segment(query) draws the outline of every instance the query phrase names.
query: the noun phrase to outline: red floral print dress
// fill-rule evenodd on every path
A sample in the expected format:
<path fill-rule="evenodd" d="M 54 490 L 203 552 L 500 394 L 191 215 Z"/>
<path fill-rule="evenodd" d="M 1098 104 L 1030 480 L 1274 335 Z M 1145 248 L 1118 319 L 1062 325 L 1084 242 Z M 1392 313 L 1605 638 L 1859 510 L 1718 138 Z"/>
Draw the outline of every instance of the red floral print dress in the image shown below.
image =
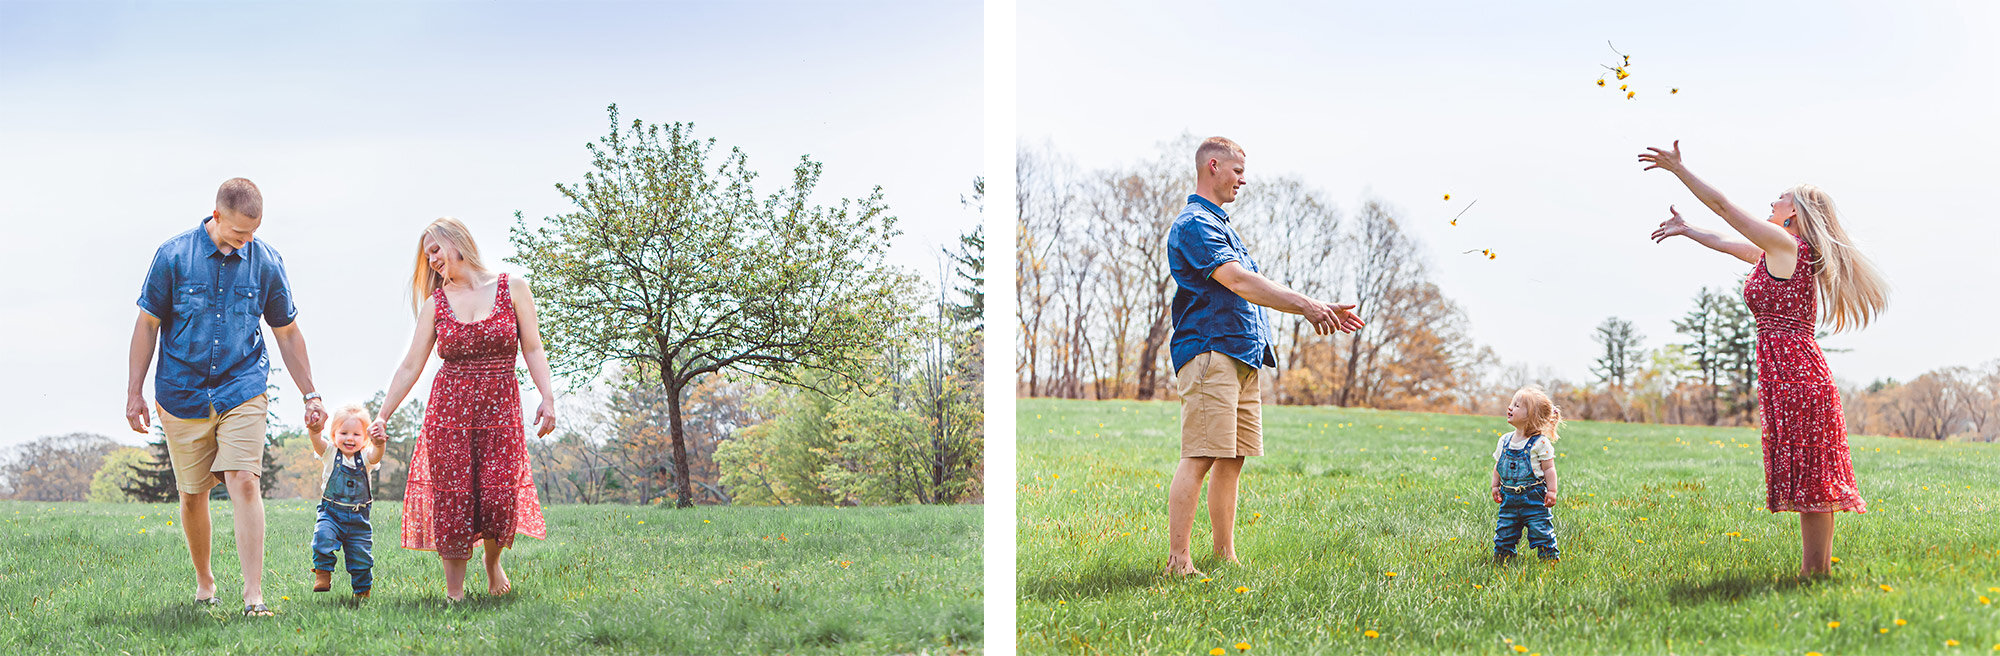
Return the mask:
<path fill-rule="evenodd" d="M 1818 313 L 1812 249 L 1804 240 L 1795 236 L 1799 246 L 1799 263 L 1790 279 L 1774 278 L 1762 258 L 1744 286 L 1744 298 L 1756 321 L 1757 388 L 1767 493 L 1767 508 L 1772 512 L 1866 512 L 1852 468 L 1839 392 L 1815 336 Z"/>
<path fill-rule="evenodd" d="M 498 278 L 496 302 L 489 317 L 469 324 L 457 321 L 442 288 L 433 293 L 437 352 L 444 362 L 434 377 L 423 420 L 422 434 L 411 461 L 404 505 L 402 547 L 437 551 L 442 559 L 470 559 L 474 542 L 489 538 L 511 547 L 516 532 L 545 539 L 546 528 L 529 465 L 518 382 L 513 371 L 519 348 L 518 326 L 505 273 Z"/>

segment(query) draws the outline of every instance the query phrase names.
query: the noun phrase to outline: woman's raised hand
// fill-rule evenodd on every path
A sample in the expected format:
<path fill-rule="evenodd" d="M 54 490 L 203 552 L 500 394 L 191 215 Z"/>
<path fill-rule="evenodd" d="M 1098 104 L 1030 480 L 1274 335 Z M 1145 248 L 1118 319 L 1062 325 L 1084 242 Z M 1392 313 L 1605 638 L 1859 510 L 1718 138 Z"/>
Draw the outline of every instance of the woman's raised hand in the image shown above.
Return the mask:
<path fill-rule="evenodd" d="M 1657 243 L 1661 242 L 1670 237 L 1686 235 L 1690 228 L 1674 207 L 1670 205 L 1671 218 L 1661 223 L 1657 229 L 1652 233 L 1651 238 Z"/>
<path fill-rule="evenodd" d="M 1677 139 L 1671 151 L 1648 146 L 1646 153 L 1638 154 L 1639 161 L 1649 164 L 1642 170 L 1651 170 L 1655 168 L 1659 168 L 1678 173 L 1684 171 Z"/>
<path fill-rule="evenodd" d="M 378 415 L 373 422 L 370 423 L 369 431 L 372 439 L 378 444 L 385 443 L 387 439 L 386 428 L 389 418 Z"/>

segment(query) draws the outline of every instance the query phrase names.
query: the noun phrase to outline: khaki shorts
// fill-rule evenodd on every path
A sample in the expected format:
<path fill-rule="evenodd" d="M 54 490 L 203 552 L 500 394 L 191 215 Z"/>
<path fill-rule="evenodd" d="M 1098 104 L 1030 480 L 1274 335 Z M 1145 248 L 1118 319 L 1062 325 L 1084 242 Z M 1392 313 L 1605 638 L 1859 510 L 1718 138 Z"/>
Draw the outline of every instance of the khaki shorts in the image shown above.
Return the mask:
<path fill-rule="evenodd" d="M 1175 373 L 1174 385 L 1182 401 L 1182 458 L 1231 458 L 1262 455 L 1260 385 L 1259 370 L 1219 352 L 1209 351 L 1198 354 Z"/>
<path fill-rule="evenodd" d="M 210 416 L 202 419 L 184 419 L 175 417 L 156 405 L 164 431 L 179 491 L 186 494 L 201 494 L 222 481 L 214 472 L 245 471 L 261 476 L 266 439 L 268 400 L 264 395 L 259 395 L 218 416 L 210 408 Z"/>

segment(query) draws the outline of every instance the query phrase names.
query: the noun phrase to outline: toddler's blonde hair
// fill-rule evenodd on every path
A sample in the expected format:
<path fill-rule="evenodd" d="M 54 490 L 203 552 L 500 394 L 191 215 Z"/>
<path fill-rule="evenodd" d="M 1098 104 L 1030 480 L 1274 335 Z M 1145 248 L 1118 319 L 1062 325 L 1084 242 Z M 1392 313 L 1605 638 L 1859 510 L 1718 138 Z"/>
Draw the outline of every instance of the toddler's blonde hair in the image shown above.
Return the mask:
<path fill-rule="evenodd" d="M 1559 439 L 1558 431 L 1564 421 L 1561 416 L 1560 409 L 1540 386 L 1533 385 L 1519 389 L 1514 395 L 1514 399 L 1526 399 L 1523 405 L 1528 421 L 1527 437 L 1537 434 L 1545 435 L 1551 443 Z"/>

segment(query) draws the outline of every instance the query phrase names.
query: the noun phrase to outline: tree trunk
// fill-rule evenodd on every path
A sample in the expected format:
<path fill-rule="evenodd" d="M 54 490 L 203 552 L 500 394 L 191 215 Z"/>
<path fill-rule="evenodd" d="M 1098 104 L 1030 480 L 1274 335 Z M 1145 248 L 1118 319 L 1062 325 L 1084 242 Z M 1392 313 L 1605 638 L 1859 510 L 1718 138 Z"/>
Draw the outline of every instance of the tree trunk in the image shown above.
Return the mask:
<path fill-rule="evenodd" d="M 668 397 L 670 428 L 677 493 L 676 508 L 688 508 L 693 506 L 693 497 L 682 418 L 682 385 L 670 382 L 666 386 Z"/>

